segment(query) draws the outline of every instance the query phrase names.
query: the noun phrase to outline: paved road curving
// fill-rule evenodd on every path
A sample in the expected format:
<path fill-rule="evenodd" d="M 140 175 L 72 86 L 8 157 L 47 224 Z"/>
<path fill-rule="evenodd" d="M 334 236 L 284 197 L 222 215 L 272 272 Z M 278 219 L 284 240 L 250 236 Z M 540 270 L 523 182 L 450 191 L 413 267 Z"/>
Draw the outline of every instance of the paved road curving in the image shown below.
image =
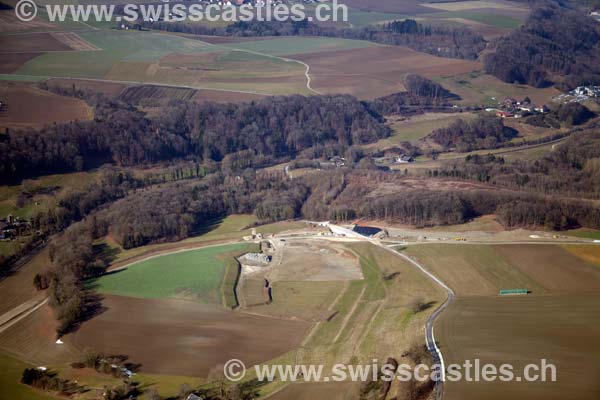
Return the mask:
<path fill-rule="evenodd" d="M 429 278 L 444 289 L 447 293 L 447 297 L 444 303 L 441 305 L 431 314 L 426 323 L 426 346 L 432 355 L 434 362 L 437 366 L 438 370 L 438 378 L 435 385 L 436 393 L 436 399 L 441 399 L 443 395 L 443 385 L 445 378 L 445 366 L 442 354 L 435 340 L 434 331 L 434 323 L 437 318 L 448 306 L 453 300 L 455 296 L 454 291 L 441 280 L 413 259 L 402 253 L 392 248 L 385 245 L 378 240 L 364 237 L 364 241 L 367 241 L 399 256 L 417 268 Z M 333 226 L 339 232 L 347 232 L 350 237 L 356 237 L 356 233 L 348 229 L 337 225 L 329 224 L 329 227 Z"/>
<path fill-rule="evenodd" d="M 380 246 L 392 252 L 401 257 L 419 269 L 423 273 L 444 289 L 447 293 L 447 297 L 444 303 L 441 305 L 431 314 L 426 322 L 426 344 L 427 348 L 432 355 L 434 362 L 438 367 L 438 380 L 436 380 L 435 388 L 436 392 L 435 399 L 441 399 L 443 395 L 443 385 L 445 378 L 445 365 L 442 354 L 435 340 L 434 331 L 434 323 L 437 318 L 448 306 L 453 300 L 455 296 L 453 290 L 444 283 L 438 278 L 426 269 L 416 261 L 404 254 L 392 248 L 387 247 L 380 244 Z"/>

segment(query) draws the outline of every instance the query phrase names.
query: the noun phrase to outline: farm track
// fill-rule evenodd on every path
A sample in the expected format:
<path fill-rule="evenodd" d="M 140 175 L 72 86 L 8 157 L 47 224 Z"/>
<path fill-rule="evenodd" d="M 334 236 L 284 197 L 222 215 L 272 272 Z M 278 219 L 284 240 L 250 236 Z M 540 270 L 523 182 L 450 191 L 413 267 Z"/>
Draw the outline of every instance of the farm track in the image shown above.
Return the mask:
<path fill-rule="evenodd" d="M 48 302 L 48 298 L 43 298 L 43 296 L 37 296 L 32 299 L 25 302 L 0 316 L 0 333 L 4 332 L 4 331 L 28 316 L 44 305 Z"/>
<path fill-rule="evenodd" d="M 365 285 L 354 303 L 352 307 L 346 316 L 335 337 L 333 340 L 333 343 L 336 343 L 344 331 L 362 299 L 367 287 L 366 285 Z"/>
<path fill-rule="evenodd" d="M 347 291 L 349 287 L 348 281 L 344 281 L 344 287 L 332 302 L 327 309 L 328 311 L 332 311 L 342 297 Z M 306 346 L 310 340 L 314 335 L 323 322 L 319 320 L 313 327 L 303 341 L 301 347 Z"/>
<path fill-rule="evenodd" d="M 435 363 L 438 364 L 439 371 L 438 374 L 439 379 L 435 382 L 436 393 L 435 395 L 437 400 L 441 399 L 443 395 L 443 385 L 445 377 L 445 367 L 442 354 L 435 340 L 433 325 L 436 319 L 448 306 L 454 298 L 454 292 L 437 277 L 416 261 L 392 248 L 388 247 L 380 242 L 376 240 L 365 237 L 364 240 L 395 254 L 406 260 L 412 265 L 416 267 L 423 273 L 441 287 L 447 292 L 447 300 L 431 314 L 426 323 L 426 342 L 427 348 L 432 355 Z M 354 237 L 354 232 L 339 226 L 335 227 L 340 231 L 347 230 Z M 355 308 L 349 313 L 352 314 Z M 358 297 L 361 298 L 363 293 Z"/>
<path fill-rule="evenodd" d="M 285 62 L 294 62 L 300 64 L 306 68 L 304 74 L 307 81 L 306 84 L 307 89 L 315 94 L 320 95 L 322 94 L 311 87 L 310 66 L 306 63 L 302 61 L 285 57 L 281 57 L 265 53 L 237 48 L 219 46 L 206 42 L 201 42 L 207 45 L 216 47 L 224 49 L 228 49 L 247 53 L 275 59 L 281 60 Z"/>

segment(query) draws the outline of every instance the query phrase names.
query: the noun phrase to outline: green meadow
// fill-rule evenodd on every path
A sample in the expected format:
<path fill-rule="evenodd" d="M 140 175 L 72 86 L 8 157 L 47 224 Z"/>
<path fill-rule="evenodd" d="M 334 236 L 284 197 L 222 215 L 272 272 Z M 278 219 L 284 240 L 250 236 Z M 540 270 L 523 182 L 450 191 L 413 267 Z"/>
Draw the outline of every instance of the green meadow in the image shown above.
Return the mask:
<path fill-rule="evenodd" d="M 256 247 L 242 242 L 238 244 L 210 247 L 169 254 L 152 258 L 130 265 L 127 269 L 112 273 L 90 281 L 88 285 L 101 293 L 144 298 L 184 298 L 206 303 L 222 304 L 222 294 L 221 290 L 227 261 L 236 256 L 252 250 Z"/>

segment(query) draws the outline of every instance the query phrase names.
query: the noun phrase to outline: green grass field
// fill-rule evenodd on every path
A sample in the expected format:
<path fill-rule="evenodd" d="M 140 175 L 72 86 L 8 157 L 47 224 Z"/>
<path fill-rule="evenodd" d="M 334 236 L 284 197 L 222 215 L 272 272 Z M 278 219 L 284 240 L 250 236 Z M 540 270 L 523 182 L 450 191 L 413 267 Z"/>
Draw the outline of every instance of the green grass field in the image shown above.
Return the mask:
<path fill-rule="evenodd" d="M 4 354 L 0 353 L 0 399 L 29 400 L 50 400 L 58 398 L 56 397 L 52 397 L 48 395 L 20 383 L 20 379 L 25 368 L 31 368 L 31 365 L 24 363 Z"/>
<path fill-rule="evenodd" d="M 387 22 L 397 20 L 402 20 L 408 17 L 401 14 L 393 13 L 389 13 L 373 11 L 367 11 L 353 8 L 349 8 L 348 18 L 348 22 L 351 26 L 358 27 L 381 24 Z"/>
<path fill-rule="evenodd" d="M 235 289 L 239 279 L 240 269 L 239 263 L 233 258 L 229 258 L 225 260 L 225 269 L 221 285 L 222 299 L 222 304 L 227 308 L 233 309 L 239 305 L 235 292 Z"/>
<path fill-rule="evenodd" d="M 567 231 L 565 233 L 571 236 L 573 236 L 583 238 L 587 238 L 596 240 L 600 240 L 600 230 L 591 229 L 585 228 L 578 228 L 580 229 L 575 229 Z"/>
<path fill-rule="evenodd" d="M 214 50 L 213 48 L 199 41 L 184 38 L 178 36 L 147 32 L 101 30 L 89 32 L 80 32 L 80 36 L 102 50 L 98 51 L 72 52 L 54 52 L 44 54 L 30 61 L 17 70 L 15 74 L 46 76 L 96 78 L 103 78 L 111 69 L 114 65 L 120 62 L 147 62 L 156 61 L 169 53 L 178 52 L 196 53 Z"/>
<path fill-rule="evenodd" d="M 347 7 L 348 11 L 348 17 L 347 22 L 343 20 L 343 16 L 341 12 L 338 13 L 338 21 L 330 21 L 331 24 L 341 27 L 347 26 L 360 27 L 371 25 L 375 25 L 395 20 L 402 20 L 408 18 L 408 17 L 402 14 L 389 12 L 383 12 L 363 10 L 351 7 Z M 306 6 L 306 15 L 315 18 L 315 6 L 308 4 Z"/>
<path fill-rule="evenodd" d="M 492 76 L 477 71 L 472 73 L 462 74 L 434 79 L 447 89 L 461 97 L 459 104 L 468 105 L 475 104 L 495 107 L 501 101 L 508 97 L 512 97 L 518 99 L 522 99 L 528 96 L 536 104 L 545 104 L 549 102 L 553 96 L 560 94 L 556 88 L 536 88 L 526 85 L 506 83 Z"/>
<path fill-rule="evenodd" d="M 96 171 L 61 174 L 48 175 L 33 179 L 24 180 L 21 184 L 9 186 L 4 186 L 0 187 L 0 214 L 3 218 L 10 214 L 16 217 L 29 218 L 37 212 L 44 211 L 56 203 L 56 197 L 64 191 L 74 189 L 80 189 L 89 184 L 98 176 Z M 25 200 L 23 204 L 18 204 L 17 199 L 18 195 L 23 192 L 31 193 L 32 197 Z"/>
<path fill-rule="evenodd" d="M 98 292 L 103 293 L 144 298 L 158 298 L 181 297 L 207 303 L 222 304 L 222 284 L 225 272 L 227 259 L 251 250 L 256 247 L 248 244 L 234 244 L 187 251 L 160 256 L 136 263 L 121 271 L 103 276 L 89 282 L 90 287 L 95 288 Z"/>
<path fill-rule="evenodd" d="M 404 252 L 426 266 L 443 281 L 455 290 L 457 295 L 496 295 L 500 289 L 522 287 L 526 288 L 536 293 L 545 293 L 546 291 L 541 285 L 512 265 L 491 246 L 477 245 L 428 244 L 422 245 L 408 246 Z"/>
<path fill-rule="evenodd" d="M 446 127 L 459 119 L 469 120 L 475 117 L 475 114 L 469 113 L 462 113 L 458 114 L 430 114 L 428 115 L 415 117 L 406 121 L 392 123 L 391 127 L 393 131 L 393 135 L 388 139 L 392 144 L 396 144 L 407 141 L 413 143 L 426 136 L 436 129 Z"/>
<path fill-rule="evenodd" d="M 478 12 L 457 11 L 455 12 L 442 12 L 431 14 L 430 17 L 441 18 L 457 18 L 469 20 L 491 26 L 496 28 L 511 29 L 517 28 L 522 24 L 521 20 L 503 15 L 490 13 Z"/>
<path fill-rule="evenodd" d="M 179 242 L 155 244 L 129 249 L 123 249 L 120 245 L 109 238 L 105 239 L 102 243 L 106 243 L 110 247 L 114 249 L 117 253 L 115 261 L 121 263 L 136 257 L 147 255 L 163 251 L 171 251 L 195 245 L 209 244 L 232 240 L 241 240 L 243 236 L 251 234 L 251 228 L 247 227 L 257 221 L 255 215 L 231 215 L 222 220 L 215 222 L 207 227 L 205 232 L 199 235 L 185 239 Z M 283 221 L 277 223 L 262 225 L 255 228 L 257 232 L 263 234 L 278 233 L 282 231 L 299 228 L 306 225 L 301 222 L 295 222 Z"/>
<path fill-rule="evenodd" d="M 307 37 L 286 37 L 282 38 L 226 44 L 220 45 L 224 47 L 247 50 L 272 55 L 288 55 L 305 53 L 356 49 L 377 46 L 381 46 L 372 42 L 333 38 Z"/>
<path fill-rule="evenodd" d="M 215 45 L 177 35 L 163 33 L 110 30 L 79 32 L 79 36 L 102 50 L 96 51 L 60 51 L 45 53 L 27 62 L 8 76 L 23 77 L 63 77 L 97 79 L 142 83 L 153 83 L 169 85 L 274 94 L 309 93 L 306 87 L 305 66 L 299 63 L 278 58 L 281 54 L 289 54 L 362 48 L 378 45 L 370 42 L 330 38 L 289 37 L 239 43 Z M 184 61 L 173 63 L 176 57 L 168 61 L 164 58 L 171 54 L 186 54 Z"/>

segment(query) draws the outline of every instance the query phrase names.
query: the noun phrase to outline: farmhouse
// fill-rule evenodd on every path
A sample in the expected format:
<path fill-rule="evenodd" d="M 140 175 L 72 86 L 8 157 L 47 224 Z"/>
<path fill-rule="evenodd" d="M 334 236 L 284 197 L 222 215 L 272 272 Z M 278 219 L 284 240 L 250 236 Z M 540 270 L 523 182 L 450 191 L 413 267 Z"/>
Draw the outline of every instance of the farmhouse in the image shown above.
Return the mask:
<path fill-rule="evenodd" d="M 398 163 L 410 163 L 414 161 L 414 158 L 410 156 L 406 155 L 397 156 L 395 162 Z"/>
<path fill-rule="evenodd" d="M 502 118 L 510 118 L 514 117 L 514 114 L 510 112 L 506 111 L 498 111 L 497 113 L 496 111 L 496 116 Z"/>
<path fill-rule="evenodd" d="M 346 161 L 344 157 L 336 156 L 334 156 L 329 159 L 330 163 L 331 162 L 338 168 L 345 166 L 345 161 Z"/>

